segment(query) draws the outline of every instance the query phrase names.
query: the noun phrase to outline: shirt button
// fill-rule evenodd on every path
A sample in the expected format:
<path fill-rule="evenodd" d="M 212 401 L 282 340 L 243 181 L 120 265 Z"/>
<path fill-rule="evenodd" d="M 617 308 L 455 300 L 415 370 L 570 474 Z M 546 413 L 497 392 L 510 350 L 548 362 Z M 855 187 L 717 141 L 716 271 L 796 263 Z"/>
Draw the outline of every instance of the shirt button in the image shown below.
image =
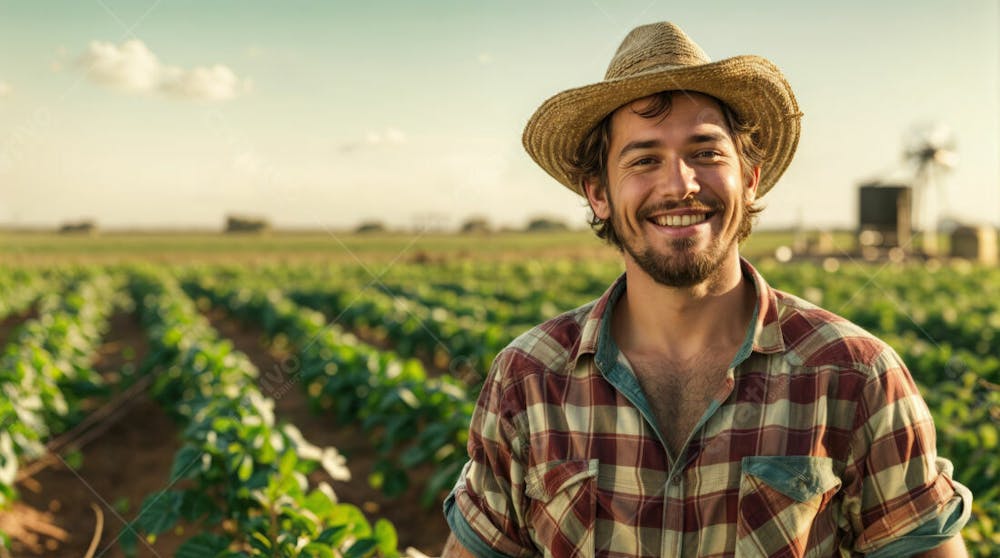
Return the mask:
<path fill-rule="evenodd" d="M 674 486 L 678 486 L 681 484 L 681 480 L 682 480 L 680 475 L 673 477 L 670 481 Z"/>

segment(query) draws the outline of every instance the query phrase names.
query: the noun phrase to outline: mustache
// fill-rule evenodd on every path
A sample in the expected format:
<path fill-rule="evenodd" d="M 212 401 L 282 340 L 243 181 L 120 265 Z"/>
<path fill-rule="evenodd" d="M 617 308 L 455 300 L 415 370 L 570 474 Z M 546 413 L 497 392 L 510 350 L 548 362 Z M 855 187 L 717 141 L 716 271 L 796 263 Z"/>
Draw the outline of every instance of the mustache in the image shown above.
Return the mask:
<path fill-rule="evenodd" d="M 680 209 L 684 209 L 705 212 L 716 212 L 724 209 L 724 204 L 718 200 L 705 200 L 691 199 L 689 200 L 674 201 L 670 200 L 661 202 L 642 208 L 638 214 L 639 219 L 644 220 L 657 213 Z"/>

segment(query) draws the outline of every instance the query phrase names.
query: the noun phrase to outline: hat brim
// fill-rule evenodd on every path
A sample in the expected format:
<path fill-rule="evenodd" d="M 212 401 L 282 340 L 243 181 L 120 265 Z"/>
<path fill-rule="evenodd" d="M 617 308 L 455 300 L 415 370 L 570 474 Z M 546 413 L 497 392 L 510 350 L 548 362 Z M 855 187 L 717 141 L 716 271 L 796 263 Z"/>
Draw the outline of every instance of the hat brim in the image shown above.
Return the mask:
<path fill-rule="evenodd" d="M 585 137 L 604 117 L 632 101 L 666 90 L 680 90 L 704 93 L 725 102 L 740 116 L 751 120 L 759 127 L 755 138 L 767 157 L 762 166 L 756 197 L 761 197 L 771 189 L 790 164 L 799 140 L 801 114 L 790 86 L 774 63 L 758 56 L 739 56 L 700 65 L 654 70 L 623 78 L 610 80 L 564 91 L 550 98 L 539 107 L 526 125 L 522 140 L 526 151 L 542 168 L 563 185 L 580 195 L 584 195 L 579 185 L 572 181 L 568 172 L 570 160 Z"/>

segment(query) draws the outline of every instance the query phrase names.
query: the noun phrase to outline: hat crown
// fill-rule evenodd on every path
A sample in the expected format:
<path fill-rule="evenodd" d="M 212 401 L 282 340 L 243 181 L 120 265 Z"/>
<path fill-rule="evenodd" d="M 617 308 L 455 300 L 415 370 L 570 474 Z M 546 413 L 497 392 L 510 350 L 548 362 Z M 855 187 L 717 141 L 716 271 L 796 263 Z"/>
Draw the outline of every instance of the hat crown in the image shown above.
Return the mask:
<path fill-rule="evenodd" d="M 605 75 L 606 81 L 637 75 L 649 70 L 705 64 L 711 62 L 707 54 L 676 25 L 669 22 L 660 22 L 635 28 L 628 34 L 619 47 L 611 61 Z"/>

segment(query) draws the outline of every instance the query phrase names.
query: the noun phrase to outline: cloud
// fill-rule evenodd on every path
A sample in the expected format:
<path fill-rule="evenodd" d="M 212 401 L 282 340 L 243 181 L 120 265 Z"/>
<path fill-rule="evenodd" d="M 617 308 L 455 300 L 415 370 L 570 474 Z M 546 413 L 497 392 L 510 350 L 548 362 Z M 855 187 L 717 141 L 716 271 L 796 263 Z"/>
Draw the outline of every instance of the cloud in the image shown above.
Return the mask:
<path fill-rule="evenodd" d="M 81 57 L 81 62 L 90 78 L 98 83 L 131 92 L 146 92 L 155 90 L 159 85 L 162 66 L 157 57 L 140 40 L 128 40 L 120 46 L 111 43 L 96 41 L 91 42 L 86 53 Z"/>
<path fill-rule="evenodd" d="M 345 143 L 340 148 L 342 152 L 352 152 L 366 146 L 372 146 L 401 145 L 407 143 L 407 137 L 405 133 L 399 129 L 394 127 L 388 127 L 383 130 L 372 130 L 367 132 L 363 141 L 354 141 Z"/>
<path fill-rule="evenodd" d="M 4 98 L 8 96 L 12 93 L 13 89 L 7 82 L 0 81 L 0 99 Z"/>
<path fill-rule="evenodd" d="M 229 100 L 250 89 L 249 80 L 239 78 L 229 67 L 218 64 L 208 67 L 198 67 L 187 69 L 166 65 L 141 41 L 133 39 L 118 45 L 108 42 L 92 41 L 87 50 L 79 59 L 79 63 L 92 81 L 124 92 L 144 94 L 163 94 L 174 98 L 198 100 Z"/>
<path fill-rule="evenodd" d="M 231 69 L 223 65 L 215 65 L 209 68 L 199 67 L 187 71 L 176 68 L 166 68 L 161 83 L 161 90 L 172 96 L 182 98 L 214 100 L 225 100 L 232 99 L 240 93 L 250 89 L 250 81 L 242 82 Z"/>

